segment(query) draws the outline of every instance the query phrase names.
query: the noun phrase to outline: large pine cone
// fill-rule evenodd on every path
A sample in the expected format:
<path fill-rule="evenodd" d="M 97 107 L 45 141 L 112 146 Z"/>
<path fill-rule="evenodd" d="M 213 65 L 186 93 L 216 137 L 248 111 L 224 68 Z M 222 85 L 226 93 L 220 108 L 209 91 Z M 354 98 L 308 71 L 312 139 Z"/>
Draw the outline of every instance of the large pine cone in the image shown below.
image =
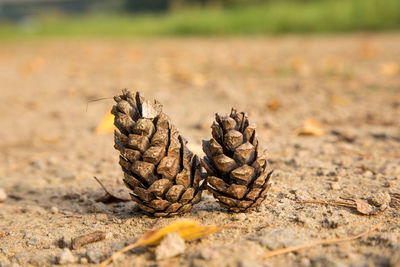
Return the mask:
<path fill-rule="evenodd" d="M 123 90 L 121 95 L 114 97 L 116 103 L 113 107 L 112 112 L 115 116 L 114 124 L 119 129 L 115 131 L 115 148 L 120 151 L 120 164 L 124 173 L 124 183 L 132 190 L 131 197 L 144 212 L 157 216 L 170 216 L 189 211 L 193 204 L 200 202 L 204 182 L 200 185 L 202 178 L 200 171 L 200 162 L 197 156 L 188 150 L 185 139 L 180 135 L 175 127 L 169 122 L 169 118 L 163 113 L 161 104 L 157 101 L 151 102 L 144 99 L 140 93 L 133 93 L 127 90 Z"/>
<path fill-rule="evenodd" d="M 250 210 L 260 205 L 264 199 L 270 186 L 268 182 L 272 172 L 266 170 L 267 162 L 265 154 L 258 156 L 258 143 L 254 125 L 249 125 L 248 119 L 246 114 L 242 112 L 238 113 L 235 109 L 232 109 L 231 114 L 224 116 L 216 114 L 216 121 L 212 126 L 212 138 L 208 141 L 203 141 L 203 149 L 206 155 L 202 162 L 208 174 L 208 188 L 218 200 L 220 205 L 234 212 L 241 212 Z"/>

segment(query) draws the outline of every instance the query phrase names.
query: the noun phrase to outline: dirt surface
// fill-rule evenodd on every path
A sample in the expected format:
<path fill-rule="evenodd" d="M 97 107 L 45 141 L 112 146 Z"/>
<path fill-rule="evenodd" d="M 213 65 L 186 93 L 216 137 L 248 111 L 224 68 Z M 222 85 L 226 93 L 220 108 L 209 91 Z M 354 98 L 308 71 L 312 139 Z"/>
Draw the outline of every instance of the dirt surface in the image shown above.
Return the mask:
<path fill-rule="evenodd" d="M 145 232 L 155 226 L 162 226 L 181 217 L 194 219 L 204 224 L 246 226 L 241 228 L 229 228 L 196 242 L 187 243 L 185 252 L 180 256 L 165 260 L 155 261 L 154 248 L 138 248 L 117 259 L 115 266 L 400 266 L 400 209 L 393 200 L 389 205 L 388 193 L 400 193 L 400 33 L 374 35 L 322 36 L 293 36 L 270 38 L 110 40 L 46 40 L 23 42 L 11 41 L 0 44 L 0 169 L 0 186 L 8 196 L 0 205 L 0 266 L 50 266 L 60 262 L 72 265 L 89 265 L 103 260 L 113 252 L 135 241 Z M 269 150 L 271 168 L 275 170 L 267 198 L 258 210 L 245 214 L 231 214 L 220 208 L 211 195 L 203 194 L 203 201 L 190 212 L 180 217 L 155 219 L 141 213 L 133 202 L 107 205 L 94 201 L 104 193 L 92 177 L 96 175 L 107 184 L 121 184 L 122 173 L 118 164 L 118 152 L 113 149 L 113 134 L 95 134 L 93 130 L 114 102 L 110 99 L 90 103 L 86 111 L 87 100 L 113 96 L 123 88 L 141 90 L 147 98 L 160 100 L 168 114 L 196 153 L 201 153 L 200 140 L 211 138 L 210 128 L 215 112 L 228 113 L 232 106 L 249 113 L 250 122 L 256 122 L 261 147 Z M 352 236 L 368 229 L 380 221 L 384 222 L 376 231 L 355 241 L 325 246 L 319 246 L 259 261 L 257 257 L 271 250 L 321 239 Z M 364 216 L 348 208 L 311 204 L 298 204 L 297 200 L 340 200 L 340 196 L 368 199 L 385 210 L 373 216 Z M 62 249 L 70 238 L 98 230 L 106 232 L 107 239 L 66 252 Z M 320 123 L 323 135 L 295 136 L 307 118 Z"/>

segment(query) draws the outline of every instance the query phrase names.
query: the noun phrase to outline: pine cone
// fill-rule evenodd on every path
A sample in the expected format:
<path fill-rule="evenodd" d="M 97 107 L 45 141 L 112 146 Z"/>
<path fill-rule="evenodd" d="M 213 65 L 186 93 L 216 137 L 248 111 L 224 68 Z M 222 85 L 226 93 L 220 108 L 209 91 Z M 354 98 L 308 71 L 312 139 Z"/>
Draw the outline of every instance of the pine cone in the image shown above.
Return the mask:
<path fill-rule="evenodd" d="M 206 183 L 201 183 L 200 160 L 186 146 L 187 141 L 180 135 L 175 126 L 170 123 L 168 117 L 163 113 L 161 104 L 156 101 L 152 102 L 146 101 L 140 93 L 133 93 L 127 90 L 123 90 L 121 95 L 113 98 L 116 102 L 111 113 L 115 115 L 114 125 L 119 129 L 115 131 L 115 148 L 120 151 L 120 164 L 124 173 L 124 184 L 132 190 L 131 197 L 144 212 L 158 216 L 171 216 L 191 210 L 192 206 L 200 201 L 202 189 Z"/>
<path fill-rule="evenodd" d="M 243 112 L 238 113 L 235 109 L 232 109 L 231 114 L 223 116 L 216 114 L 216 120 L 211 127 L 213 137 L 208 141 L 203 141 L 203 150 L 206 155 L 201 163 L 208 173 L 208 190 L 217 198 L 220 205 L 234 212 L 241 212 L 250 210 L 260 205 L 264 199 L 270 186 L 268 182 L 273 171 L 266 171 L 267 162 L 265 154 L 258 156 L 258 143 L 254 125 L 249 125 L 247 115 Z"/>

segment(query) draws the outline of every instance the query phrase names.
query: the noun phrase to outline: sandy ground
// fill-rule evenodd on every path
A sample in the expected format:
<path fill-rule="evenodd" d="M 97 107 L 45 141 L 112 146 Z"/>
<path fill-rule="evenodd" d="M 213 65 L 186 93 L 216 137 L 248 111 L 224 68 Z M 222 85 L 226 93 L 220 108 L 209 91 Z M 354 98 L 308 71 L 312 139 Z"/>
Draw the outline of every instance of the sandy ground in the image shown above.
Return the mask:
<path fill-rule="evenodd" d="M 374 200 L 380 205 L 388 205 L 388 193 L 400 192 L 400 33 L 329 36 L 292 36 L 269 38 L 244 38 L 117 40 L 84 39 L 80 40 L 64 40 L 8 41 L 0 44 L 0 187 L 9 195 L 0 205 L 0 266 L 48 266 L 56 264 L 70 238 L 96 230 L 106 231 L 107 239 L 72 251 L 71 265 L 90 265 L 103 260 L 113 252 L 134 241 L 154 226 L 162 226 L 178 218 L 155 219 L 141 213 L 133 202 L 105 205 L 94 200 L 104 193 L 92 177 L 96 175 L 107 184 L 120 184 L 122 175 L 118 162 L 118 152 L 113 149 L 113 134 L 95 134 L 93 130 L 113 103 L 110 99 L 90 103 L 86 111 L 87 100 L 113 96 L 123 88 L 140 90 L 150 99 L 157 98 L 196 153 L 202 140 L 210 138 L 210 128 L 215 112 L 228 113 L 233 106 L 248 113 L 251 121 L 256 123 L 261 146 L 269 151 L 271 168 L 275 170 L 268 197 L 259 209 L 247 214 L 230 214 L 218 206 L 212 196 L 205 194 L 201 203 L 182 217 L 195 219 L 203 224 L 234 225 L 246 227 L 226 229 L 199 241 L 188 243 L 184 254 L 171 259 L 156 261 L 153 248 L 139 248 L 124 255 L 114 265 L 119 266 L 384 266 L 400 266 L 400 209 L 393 204 L 375 216 L 364 216 L 348 208 L 310 204 L 298 204 L 297 200 L 339 200 L 340 196 Z M 384 222 L 376 231 L 355 241 L 325 246 L 319 246 L 259 261 L 257 257 L 271 250 L 321 239 L 352 236 L 368 229 L 380 221 Z M 295 136 L 294 132 L 301 127 L 307 118 L 320 123 L 325 134 L 318 136 Z"/>

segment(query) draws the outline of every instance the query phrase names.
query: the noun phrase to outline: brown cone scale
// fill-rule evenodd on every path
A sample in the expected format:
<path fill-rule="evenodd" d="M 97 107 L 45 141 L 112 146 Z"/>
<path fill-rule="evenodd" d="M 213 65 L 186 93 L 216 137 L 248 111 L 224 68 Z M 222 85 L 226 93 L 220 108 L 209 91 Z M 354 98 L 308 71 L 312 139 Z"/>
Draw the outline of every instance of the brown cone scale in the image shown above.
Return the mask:
<path fill-rule="evenodd" d="M 208 189 L 214 196 L 222 207 L 234 212 L 245 212 L 255 208 L 260 205 L 265 198 L 270 185 L 268 182 L 271 176 L 272 172 L 267 170 L 267 160 L 265 154 L 258 155 L 258 143 L 254 125 L 250 125 L 246 114 L 232 109 L 231 114 L 224 116 L 216 114 L 216 120 L 211 127 L 213 137 L 208 141 L 203 141 L 203 149 L 206 155 L 201 163 L 206 170 L 208 175 Z"/>
<path fill-rule="evenodd" d="M 144 212 L 157 216 L 171 216 L 189 211 L 193 205 L 199 202 L 203 188 L 206 183 L 202 181 L 202 176 L 200 170 L 200 160 L 187 148 L 185 139 L 180 135 L 175 126 L 171 124 L 168 117 L 163 113 L 161 104 L 156 101 L 152 102 L 145 100 L 140 93 L 133 93 L 127 90 L 123 90 L 121 95 L 114 97 L 116 103 L 113 107 L 112 113 L 115 117 L 114 125 L 119 129 L 115 131 L 115 148 L 120 151 L 120 164 L 124 173 L 124 184 L 132 190 L 131 197 Z"/>

